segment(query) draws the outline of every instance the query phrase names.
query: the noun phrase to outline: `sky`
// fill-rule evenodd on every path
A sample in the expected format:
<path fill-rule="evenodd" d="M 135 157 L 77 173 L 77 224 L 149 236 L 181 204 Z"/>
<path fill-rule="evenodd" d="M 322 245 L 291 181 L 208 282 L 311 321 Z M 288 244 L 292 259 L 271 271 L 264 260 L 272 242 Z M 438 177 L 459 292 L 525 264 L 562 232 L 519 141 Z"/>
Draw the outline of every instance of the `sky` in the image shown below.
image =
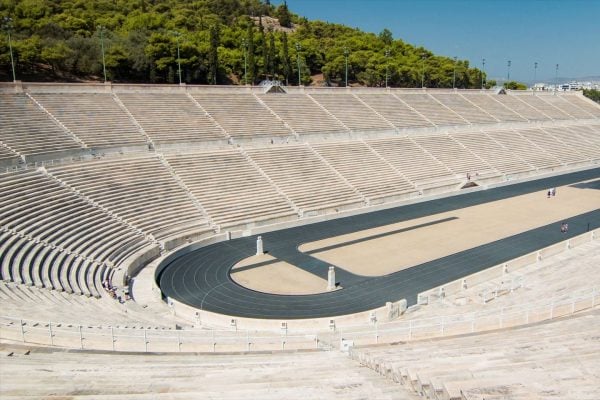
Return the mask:
<path fill-rule="evenodd" d="M 312 20 L 316 19 L 355 27 L 365 31 L 378 33 L 387 27 L 395 37 L 416 46 L 422 46 L 437 54 L 469 60 L 470 64 L 482 69 L 482 59 L 485 58 L 485 71 L 490 79 L 505 80 L 508 73 L 507 61 L 511 60 L 510 79 L 531 83 L 536 75 L 536 81 L 554 82 L 557 64 L 559 78 L 576 78 L 590 76 L 600 76 L 600 0 L 364 0 L 287 0 L 288 7 L 292 12 Z M 284 1 L 274 0 L 271 4 L 279 4 Z M 534 62 L 539 64 L 536 72 Z"/>

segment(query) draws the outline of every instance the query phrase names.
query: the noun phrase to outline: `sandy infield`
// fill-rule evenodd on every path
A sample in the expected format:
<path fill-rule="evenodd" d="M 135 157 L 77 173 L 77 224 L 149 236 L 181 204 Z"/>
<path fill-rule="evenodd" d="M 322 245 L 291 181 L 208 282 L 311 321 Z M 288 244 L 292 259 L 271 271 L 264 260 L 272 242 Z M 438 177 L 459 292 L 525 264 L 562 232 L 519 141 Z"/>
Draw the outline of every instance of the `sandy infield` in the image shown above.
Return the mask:
<path fill-rule="evenodd" d="M 566 186 L 557 188 L 555 197 L 547 198 L 546 192 L 538 192 L 411 220 L 304 244 L 299 249 L 315 257 L 359 275 L 376 276 L 389 274 L 445 256 L 504 238 L 560 220 L 568 221 L 569 217 L 598 209 L 600 205 L 600 191 Z M 379 238 L 367 239 L 372 236 L 387 233 L 391 234 Z M 414 228 L 399 233 L 390 233 L 398 229 Z M 335 245 L 341 246 L 323 251 L 318 250 Z M 437 222 L 431 225 L 418 227 L 420 224 Z M 353 240 L 362 240 L 357 243 L 344 245 Z"/>
<path fill-rule="evenodd" d="M 267 254 L 258 256 L 254 256 L 244 259 L 234 266 L 231 272 L 231 277 L 236 283 L 253 290 L 275 294 L 298 295 L 322 293 L 326 291 L 327 281 L 284 261 L 278 261 L 273 257 Z M 254 267 L 251 266 L 270 261 L 275 262 L 264 265 Z M 252 267 L 247 269 L 242 267 Z"/>

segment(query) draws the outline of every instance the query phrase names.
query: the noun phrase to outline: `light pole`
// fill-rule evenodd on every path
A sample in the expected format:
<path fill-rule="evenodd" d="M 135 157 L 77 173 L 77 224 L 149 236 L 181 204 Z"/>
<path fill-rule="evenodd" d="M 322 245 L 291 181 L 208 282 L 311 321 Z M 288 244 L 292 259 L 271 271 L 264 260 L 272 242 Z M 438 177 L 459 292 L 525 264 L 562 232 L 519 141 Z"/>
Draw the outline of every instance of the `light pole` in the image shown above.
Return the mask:
<path fill-rule="evenodd" d="M 343 52 L 345 59 L 345 87 L 348 87 L 348 61 L 349 51 L 345 46 Z"/>
<path fill-rule="evenodd" d="M 301 86 L 301 79 L 300 60 L 300 55 L 301 47 L 300 43 L 296 43 L 295 48 L 296 46 L 297 53 L 297 57 L 298 75 L 298 86 Z"/>
<path fill-rule="evenodd" d="M 179 83 L 181 86 L 182 82 L 181 68 L 180 57 L 180 53 L 179 38 L 181 34 L 180 32 L 176 31 L 174 31 L 173 34 L 174 35 L 176 39 L 177 49 L 177 57 L 178 67 Z"/>
<path fill-rule="evenodd" d="M 481 82 L 481 88 L 483 89 L 485 88 L 484 83 L 485 65 L 486 59 L 484 58 L 482 58 L 482 65 Z"/>
<path fill-rule="evenodd" d="M 538 62 L 534 62 L 534 77 L 533 82 L 535 88 L 536 80 L 537 72 Z"/>
<path fill-rule="evenodd" d="M 508 60 L 507 67 L 507 82 L 511 81 L 510 80 L 510 74 L 511 62 L 512 61 Z"/>
<path fill-rule="evenodd" d="M 558 91 L 558 78 L 559 64 L 556 64 L 555 71 L 555 90 Z"/>
<path fill-rule="evenodd" d="M 13 81 L 16 82 L 16 77 L 12 47 L 11 40 L 12 18 L 8 17 L 4 17 L 2 23 L 2 28 L 6 30 L 8 38 L 9 50 L 11 62 L 12 73 L 13 77 Z"/>
<path fill-rule="evenodd" d="M 244 80 L 246 86 L 247 84 L 247 55 L 248 43 L 246 39 L 242 39 L 242 45 L 244 49 Z"/>
<path fill-rule="evenodd" d="M 425 64 L 425 55 L 423 55 L 421 56 L 422 66 L 422 71 L 421 84 L 421 88 L 424 88 L 424 82 Z"/>
<path fill-rule="evenodd" d="M 389 60 L 390 50 L 388 49 L 385 50 L 386 63 L 385 82 L 385 87 L 388 88 L 388 74 Z"/>
<path fill-rule="evenodd" d="M 103 33 L 104 27 L 101 25 L 98 26 L 98 27 L 100 31 L 101 51 L 102 53 L 103 73 L 104 79 L 105 84 L 107 81 L 106 69 L 105 58 L 105 51 L 104 46 Z"/>
<path fill-rule="evenodd" d="M 456 87 L 456 68 L 457 58 L 455 55 L 454 59 L 454 63 L 453 78 L 453 89 L 457 88 Z"/>

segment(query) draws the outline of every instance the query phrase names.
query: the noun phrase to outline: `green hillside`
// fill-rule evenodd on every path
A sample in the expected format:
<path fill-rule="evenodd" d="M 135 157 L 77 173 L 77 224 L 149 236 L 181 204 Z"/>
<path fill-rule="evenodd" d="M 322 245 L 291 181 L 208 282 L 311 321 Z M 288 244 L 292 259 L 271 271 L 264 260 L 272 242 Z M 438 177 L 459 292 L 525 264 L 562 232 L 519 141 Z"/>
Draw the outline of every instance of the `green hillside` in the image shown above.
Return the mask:
<path fill-rule="evenodd" d="M 435 55 L 422 47 L 416 47 L 392 37 L 391 32 L 385 30 L 379 34 L 368 33 L 341 25 L 309 20 L 291 13 L 285 4 L 277 7 L 259 0 L 206 0 L 186 1 L 164 0 L 0 0 L 0 18 L 5 21 L 0 44 L 0 80 L 12 81 L 8 41 L 10 31 L 18 79 L 29 81 L 103 81 L 102 48 L 104 44 L 107 79 L 116 82 L 173 83 L 179 82 L 177 47 L 179 43 L 182 82 L 198 84 L 224 84 L 257 83 L 266 78 L 278 79 L 296 85 L 298 81 L 298 64 L 302 84 L 345 85 L 345 48 L 348 56 L 348 79 L 350 85 L 384 86 L 387 68 L 390 87 L 420 87 L 423 73 L 425 87 L 453 87 L 454 59 Z M 481 71 L 470 67 L 468 61 L 458 60 L 456 64 L 456 87 L 475 88 L 481 86 Z"/>

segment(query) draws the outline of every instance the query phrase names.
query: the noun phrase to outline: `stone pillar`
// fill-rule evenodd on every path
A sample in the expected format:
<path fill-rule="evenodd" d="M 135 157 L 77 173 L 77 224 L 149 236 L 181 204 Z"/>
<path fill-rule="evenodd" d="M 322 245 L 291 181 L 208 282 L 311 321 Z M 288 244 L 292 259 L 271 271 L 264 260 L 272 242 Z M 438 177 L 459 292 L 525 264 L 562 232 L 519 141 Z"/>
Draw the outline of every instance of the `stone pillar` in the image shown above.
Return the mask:
<path fill-rule="evenodd" d="M 336 287 L 335 274 L 334 266 L 330 266 L 328 272 L 328 279 L 327 290 L 330 291 L 335 290 Z"/>
<path fill-rule="evenodd" d="M 258 236 L 256 244 L 257 248 L 257 250 L 256 255 L 260 255 L 264 254 L 263 245 L 262 236 Z"/>

